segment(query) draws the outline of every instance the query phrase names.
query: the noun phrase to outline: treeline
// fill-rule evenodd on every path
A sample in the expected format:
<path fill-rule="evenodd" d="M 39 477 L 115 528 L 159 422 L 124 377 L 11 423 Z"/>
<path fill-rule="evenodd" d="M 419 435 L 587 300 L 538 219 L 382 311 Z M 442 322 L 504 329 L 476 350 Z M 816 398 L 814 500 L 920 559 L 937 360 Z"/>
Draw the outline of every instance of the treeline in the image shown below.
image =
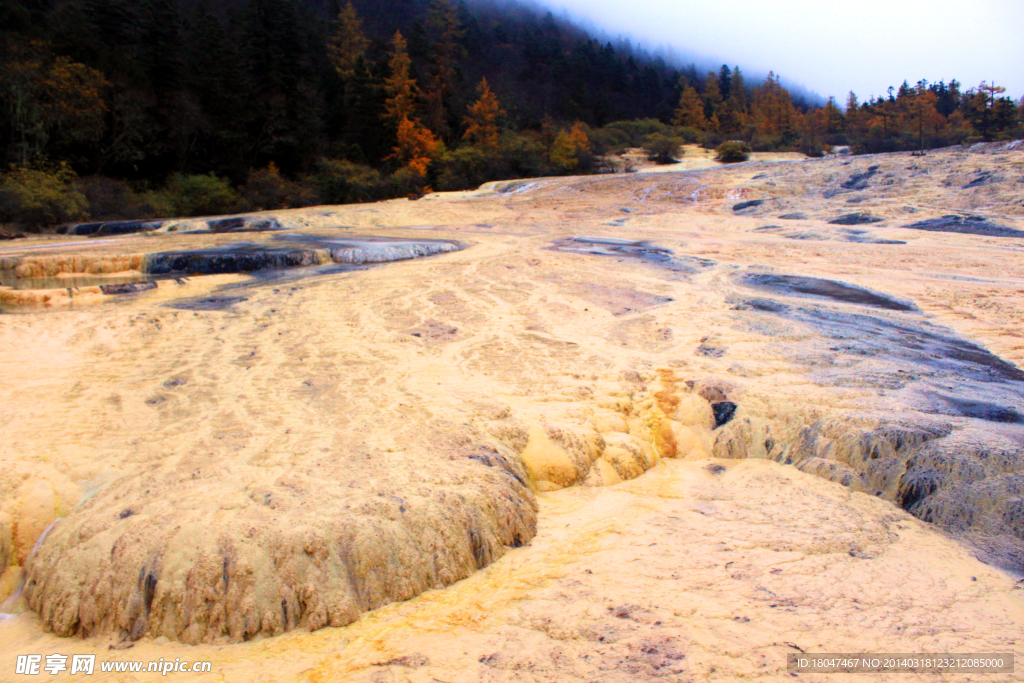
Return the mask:
<path fill-rule="evenodd" d="M 832 145 L 849 144 L 862 151 L 882 151 L 1020 135 L 1021 108 L 991 85 L 961 92 L 959 84 L 920 84 L 860 106 L 853 95 L 845 113 L 832 101 L 819 109 L 791 96 L 773 73 L 761 84 L 747 84 L 738 67 L 704 75 L 597 41 L 572 25 L 516 4 L 421 0 L 239 0 L 0 0 L 0 161 L 8 170 L 0 181 L 0 221 L 34 227 L 71 220 L 202 214 L 372 200 L 422 192 L 469 188 L 491 179 L 610 170 L 603 160 L 607 154 L 642 145 L 658 160 L 671 161 L 683 141 L 714 146 L 727 140 L 743 140 L 756 150 L 797 149 L 816 155 Z"/>
<path fill-rule="evenodd" d="M 704 133 L 705 139 L 744 139 L 756 152 L 791 148 L 816 157 L 836 146 L 850 146 L 855 153 L 872 153 L 936 148 L 956 144 L 1024 137 L 1024 98 L 1019 103 L 1004 95 L 1005 88 L 984 82 L 977 87 L 964 90 L 956 80 L 931 84 L 924 80 L 911 87 L 906 81 L 898 88 L 889 88 L 887 96 L 860 103 L 854 92 L 849 92 L 844 111 L 831 97 L 823 107 L 810 108 L 794 101 L 772 72 L 762 85 L 748 90 L 737 67 L 733 72 L 725 65 L 718 74 L 709 74 L 702 84 L 685 85 L 674 119 L 675 125 Z"/>

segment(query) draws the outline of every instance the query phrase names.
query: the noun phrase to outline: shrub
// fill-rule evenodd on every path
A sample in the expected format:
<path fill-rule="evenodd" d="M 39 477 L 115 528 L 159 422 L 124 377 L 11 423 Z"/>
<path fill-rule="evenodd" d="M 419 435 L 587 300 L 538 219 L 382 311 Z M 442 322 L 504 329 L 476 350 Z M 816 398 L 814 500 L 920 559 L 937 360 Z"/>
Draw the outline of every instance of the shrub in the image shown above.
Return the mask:
<path fill-rule="evenodd" d="M 94 175 L 78 179 L 74 183 L 75 188 L 87 198 L 90 216 L 93 220 L 136 219 L 151 217 L 152 215 L 139 197 L 128 184 L 122 181 L 101 176 Z"/>
<path fill-rule="evenodd" d="M 88 218 L 88 200 L 72 183 L 76 175 L 65 162 L 53 167 L 13 168 L 0 181 L 0 219 L 35 230 L 67 222 Z"/>
<path fill-rule="evenodd" d="M 819 140 L 808 138 L 802 138 L 797 150 L 809 157 L 816 158 L 823 157 L 825 152 L 826 148 Z"/>
<path fill-rule="evenodd" d="M 671 127 L 655 119 L 650 118 L 631 121 L 619 121 L 608 124 L 602 130 L 620 136 L 630 146 L 637 147 L 642 145 L 646 139 L 656 134 L 660 134 L 664 136 L 671 136 L 672 132 Z"/>
<path fill-rule="evenodd" d="M 405 195 L 411 199 L 417 199 L 433 191 L 426 183 L 426 178 L 416 167 L 403 166 L 390 176 L 388 180 L 390 187 L 390 196 L 400 197 Z"/>
<path fill-rule="evenodd" d="M 201 175 L 189 175 L 175 174 L 169 181 L 165 192 L 176 213 L 181 216 L 213 215 L 236 212 L 242 208 L 241 198 L 226 179 L 220 178 L 213 174 Z"/>
<path fill-rule="evenodd" d="M 753 151 L 760 152 L 767 152 L 777 150 L 781 143 L 780 137 L 761 134 L 755 134 L 752 138 L 750 144 Z"/>
<path fill-rule="evenodd" d="M 390 195 L 389 188 L 377 170 L 370 167 L 345 160 L 329 159 L 320 159 L 317 172 L 313 179 L 322 201 L 331 204 L 353 203 L 378 200 Z"/>
<path fill-rule="evenodd" d="M 176 215 L 176 207 L 168 190 L 149 190 L 139 194 L 140 212 L 144 217 L 161 218 L 172 217 Z"/>
<path fill-rule="evenodd" d="M 267 168 L 251 171 L 245 184 L 241 189 L 242 195 L 250 210 L 259 210 L 283 208 L 288 206 L 289 187 L 290 182 L 281 175 L 277 166 L 272 161 Z"/>
<path fill-rule="evenodd" d="M 447 151 L 436 161 L 436 168 L 438 188 L 443 191 L 460 190 L 468 189 L 477 187 L 492 177 L 498 175 L 495 171 L 498 164 L 498 159 L 476 147 L 466 146 L 452 151 Z"/>
<path fill-rule="evenodd" d="M 686 144 L 693 144 L 702 143 L 706 134 L 696 128 L 683 126 L 676 129 L 675 132 L 676 136 L 681 137 Z"/>
<path fill-rule="evenodd" d="M 277 166 L 272 161 L 267 168 L 251 171 L 245 185 L 240 189 L 244 200 L 248 208 L 256 211 L 317 205 L 319 198 L 316 191 L 309 183 L 289 180 L 281 175 Z"/>
<path fill-rule="evenodd" d="M 594 150 L 599 154 L 620 154 L 630 147 L 630 137 L 627 133 L 620 129 L 608 126 L 592 131 L 591 140 Z"/>
<path fill-rule="evenodd" d="M 554 140 L 550 153 L 550 159 L 552 164 L 559 172 L 566 173 L 589 168 L 593 160 L 590 148 L 590 141 L 582 124 L 577 122 L 567 131 L 560 132 Z"/>
<path fill-rule="evenodd" d="M 711 150 L 715 149 L 725 141 L 724 137 L 715 133 L 709 132 L 705 134 L 702 146 L 704 149 Z"/>
<path fill-rule="evenodd" d="M 508 132 L 502 134 L 499 145 L 499 153 L 502 159 L 502 163 L 509 169 L 508 177 L 536 177 L 550 175 L 554 172 L 550 164 L 546 148 L 540 134 L 528 131 L 518 133 Z"/>
<path fill-rule="evenodd" d="M 748 161 L 751 150 L 750 146 L 741 141 L 728 141 L 721 144 L 717 147 L 717 160 L 728 163 Z"/>
<path fill-rule="evenodd" d="M 681 146 L 684 142 L 682 138 L 672 136 L 668 136 L 661 133 L 654 133 L 645 139 L 643 146 L 648 155 L 649 159 L 660 164 L 666 164 L 673 163 L 678 156 L 682 156 Z"/>
<path fill-rule="evenodd" d="M 305 207 L 318 205 L 322 203 L 316 184 L 316 179 L 313 177 L 306 177 L 295 181 L 290 181 L 289 186 L 289 193 L 287 197 L 287 206 L 293 208 Z"/>

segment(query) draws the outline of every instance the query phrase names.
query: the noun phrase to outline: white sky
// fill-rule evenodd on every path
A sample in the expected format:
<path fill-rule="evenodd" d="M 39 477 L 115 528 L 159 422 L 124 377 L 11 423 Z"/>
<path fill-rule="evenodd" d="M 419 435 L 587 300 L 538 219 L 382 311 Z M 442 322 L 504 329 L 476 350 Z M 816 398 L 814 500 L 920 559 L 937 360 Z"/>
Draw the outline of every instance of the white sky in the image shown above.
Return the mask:
<path fill-rule="evenodd" d="M 565 9 L 571 18 L 590 24 L 614 36 L 624 36 L 651 49 L 665 45 L 685 55 L 740 67 L 745 73 L 765 73 L 772 69 L 786 81 L 802 84 L 825 97 L 833 95 L 842 106 L 850 89 L 863 101 L 907 80 L 912 85 L 922 78 L 933 81 L 957 79 L 966 87 L 976 86 L 983 80 L 1007 87 L 1007 94 L 1017 100 L 1024 96 L 1024 0 L 630 0 L 538 0 L 556 12 Z"/>

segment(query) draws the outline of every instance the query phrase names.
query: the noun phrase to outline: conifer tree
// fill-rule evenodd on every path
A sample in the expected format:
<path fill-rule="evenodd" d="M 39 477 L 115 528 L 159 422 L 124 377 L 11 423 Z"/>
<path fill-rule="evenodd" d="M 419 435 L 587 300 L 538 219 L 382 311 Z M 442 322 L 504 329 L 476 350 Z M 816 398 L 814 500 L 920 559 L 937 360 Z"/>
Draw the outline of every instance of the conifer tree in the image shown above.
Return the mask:
<path fill-rule="evenodd" d="M 738 66 L 733 71 L 730 78 L 729 93 L 724 106 L 725 115 L 722 122 L 726 129 L 738 131 L 744 128 L 749 121 L 747 95 L 742 75 Z"/>
<path fill-rule="evenodd" d="M 843 115 L 836 102 L 834 97 L 830 97 L 827 102 L 823 110 L 824 116 L 824 125 L 825 133 L 830 134 L 834 134 L 842 132 L 845 127 L 845 123 Z"/>
<path fill-rule="evenodd" d="M 236 42 L 231 39 L 219 20 L 213 15 L 206 0 L 201 0 L 196 6 L 186 42 L 186 85 L 198 104 L 200 121 L 198 135 L 194 145 L 189 169 L 201 172 L 213 171 L 240 183 L 247 171 L 248 159 L 245 153 L 248 123 L 251 119 L 251 87 Z"/>
<path fill-rule="evenodd" d="M 349 152 L 344 155 L 351 160 L 360 162 L 377 161 L 386 155 L 390 146 L 389 131 L 379 123 L 385 118 L 385 106 L 386 94 L 383 84 L 383 78 L 371 72 L 371 64 L 361 55 L 354 64 L 352 78 L 346 82 L 343 103 L 345 117 L 344 130 L 344 143 Z"/>
<path fill-rule="evenodd" d="M 753 115 L 758 132 L 770 135 L 782 135 L 792 132 L 796 117 L 796 112 L 789 94 L 782 86 L 778 77 L 771 70 L 765 82 L 755 90 L 753 106 Z"/>
<path fill-rule="evenodd" d="M 390 73 L 384 84 L 388 98 L 385 103 L 385 119 L 394 124 L 396 132 L 396 143 L 391 153 L 385 160 L 397 161 L 403 168 L 407 168 L 422 180 L 425 175 L 438 143 L 433 134 L 419 122 L 415 114 L 415 97 L 417 89 L 416 84 L 410 73 L 411 61 L 408 55 L 406 43 L 400 32 L 396 32 L 392 42 L 392 53 L 389 61 Z"/>
<path fill-rule="evenodd" d="M 433 71 L 425 98 L 426 110 L 426 123 L 435 134 L 446 139 L 450 137 L 450 102 L 456 86 L 456 62 L 463 54 L 463 49 L 459 41 L 464 33 L 455 8 L 449 0 L 432 0 L 427 19 L 427 27 L 434 40 L 432 51 Z"/>
<path fill-rule="evenodd" d="M 415 81 L 410 74 L 411 61 L 408 54 L 406 41 L 400 32 L 396 32 L 391 42 L 392 50 L 389 65 L 390 74 L 385 81 L 385 91 L 388 95 L 385 105 L 385 117 L 396 126 L 403 120 L 412 120 L 414 117 L 417 88 Z"/>
<path fill-rule="evenodd" d="M 674 124 L 681 127 L 690 127 L 699 130 L 706 130 L 707 122 L 704 113 L 704 108 L 699 95 L 692 85 L 687 85 L 681 94 L 678 107 L 675 111 Z"/>
<path fill-rule="evenodd" d="M 913 94 L 910 108 L 914 122 L 914 127 L 918 141 L 918 149 L 923 153 L 925 134 L 926 130 L 938 131 L 945 121 L 937 111 L 936 106 L 938 99 L 937 95 L 926 88 L 923 83 L 919 83 Z"/>
<path fill-rule="evenodd" d="M 716 130 L 720 127 L 719 114 L 722 107 L 723 99 L 718 78 L 714 72 L 709 72 L 705 81 L 704 105 L 705 113 L 710 129 Z"/>
<path fill-rule="evenodd" d="M 430 131 L 415 121 L 406 118 L 399 121 L 396 139 L 396 144 L 391 155 L 386 159 L 397 161 L 402 167 L 411 171 L 422 180 L 426 175 L 430 163 L 439 143 Z"/>
<path fill-rule="evenodd" d="M 490 89 L 485 77 L 478 86 L 479 100 L 469 107 L 469 112 L 466 118 L 466 131 L 463 138 L 471 140 L 474 145 L 487 152 L 494 154 L 498 152 L 499 136 L 497 124 L 498 117 L 504 114 L 497 98 Z"/>
<path fill-rule="evenodd" d="M 723 64 L 720 69 L 717 78 L 718 87 L 723 100 L 727 100 L 731 94 L 732 74 L 729 68 L 726 64 Z"/>
<path fill-rule="evenodd" d="M 749 105 L 748 96 L 743 76 L 737 65 L 732 72 L 731 82 L 729 92 L 729 99 L 737 111 L 746 113 Z"/>
<path fill-rule="evenodd" d="M 353 77 L 356 60 L 362 56 L 369 45 L 369 41 L 362 31 L 362 21 L 350 1 L 339 12 L 335 20 L 335 27 L 329 39 L 328 46 L 328 52 L 331 62 L 339 76 L 346 81 Z"/>

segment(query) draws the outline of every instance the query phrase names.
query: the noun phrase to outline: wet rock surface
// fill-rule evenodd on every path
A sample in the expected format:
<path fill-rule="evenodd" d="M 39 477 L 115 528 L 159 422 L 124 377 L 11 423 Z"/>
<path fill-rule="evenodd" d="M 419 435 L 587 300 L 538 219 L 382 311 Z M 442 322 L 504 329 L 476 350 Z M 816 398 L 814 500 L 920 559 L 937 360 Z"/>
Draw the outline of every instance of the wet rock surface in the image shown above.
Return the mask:
<path fill-rule="evenodd" d="M 747 273 L 737 278 L 745 285 L 814 297 L 831 299 L 837 301 L 900 311 L 913 311 L 918 309 L 912 304 L 898 301 L 890 297 L 862 288 L 844 283 L 817 278 L 798 276 L 760 273 Z"/>
<path fill-rule="evenodd" d="M 968 183 L 962 186 L 962 189 L 970 189 L 998 182 L 1001 178 L 989 171 L 978 171 L 973 175 Z"/>
<path fill-rule="evenodd" d="M 177 301 L 167 304 L 168 307 L 182 310 L 201 311 L 220 311 L 232 309 L 236 304 L 246 301 L 247 297 L 235 296 L 216 296 L 214 297 L 204 297 L 193 299 L 186 299 Z"/>
<path fill-rule="evenodd" d="M 132 294 L 150 290 L 157 288 L 157 282 L 144 282 L 102 285 L 100 288 L 103 293 L 109 295 L 119 295 Z"/>
<path fill-rule="evenodd" d="M 65 234 L 81 236 L 100 237 L 131 234 L 154 231 L 160 229 L 166 221 L 158 220 L 136 220 L 134 221 L 113 221 L 95 222 L 79 224 L 68 227 Z"/>
<path fill-rule="evenodd" d="M 617 238 L 579 237 L 556 239 L 551 248 L 559 251 L 608 256 L 620 256 L 639 260 L 679 274 L 695 274 L 714 266 L 714 261 L 692 256 L 676 256 L 672 250 L 654 246 L 644 241 L 635 241 Z"/>
<path fill-rule="evenodd" d="M 360 265 L 418 258 L 463 249 L 458 243 L 437 240 L 427 241 L 368 239 L 340 239 L 297 234 L 290 234 L 277 239 L 292 245 L 276 247 L 260 243 L 239 243 L 210 249 L 150 254 L 144 267 L 145 272 L 156 275 L 179 274 L 205 275 L 228 273 L 248 273 L 260 271 L 304 268 L 332 263 Z M 319 248 L 300 248 L 300 244 L 312 245 Z"/>
<path fill-rule="evenodd" d="M 751 200 L 735 204 L 732 208 L 733 212 L 737 213 L 741 213 L 745 211 L 762 205 L 767 200 L 760 199 L 756 200 Z"/>
<path fill-rule="evenodd" d="M 1024 231 L 1011 228 L 998 224 L 980 216 L 947 215 L 941 217 L 917 222 L 901 226 L 906 229 L 976 235 L 980 236 L 1024 238 Z"/>
<path fill-rule="evenodd" d="M 872 165 L 864 172 L 854 174 L 848 179 L 841 184 L 841 188 L 852 190 L 864 190 L 868 188 L 869 182 L 879 171 L 878 165 Z"/>
<path fill-rule="evenodd" d="M 143 271 L 155 275 L 205 275 L 231 273 L 246 273 L 263 270 L 271 270 L 306 267 L 323 263 L 322 255 L 313 249 L 274 248 L 259 244 L 245 243 L 211 249 L 156 253 L 148 256 Z"/>
<path fill-rule="evenodd" d="M 737 404 L 726 401 L 711 404 L 715 420 L 715 428 L 720 427 L 726 424 L 732 420 L 736 412 Z"/>
<path fill-rule="evenodd" d="M 327 250 L 335 263 L 356 265 L 400 261 L 456 251 L 463 249 L 465 245 L 454 241 L 438 240 L 411 240 L 349 237 L 341 238 L 319 235 L 289 234 L 275 237 L 279 241 L 315 245 Z"/>
<path fill-rule="evenodd" d="M 899 245 L 906 244 L 906 241 L 887 239 L 878 237 L 865 230 L 849 228 L 834 229 L 826 226 L 816 229 L 804 229 L 771 225 L 756 228 L 757 232 L 766 232 L 776 234 L 787 239 L 800 240 L 839 241 L 863 244 L 880 244 Z"/>
<path fill-rule="evenodd" d="M 980 346 L 921 318 L 911 309 L 881 305 L 878 313 L 861 313 L 826 305 L 802 306 L 762 299 L 748 299 L 735 307 L 741 315 L 772 316 L 789 322 L 778 329 L 747 318 L 743 324 L 775 337 L 787 329 L 810 329 L 822 344 L 801 349 L 780 341 L 791 362 L 804 366 L 820 385 L 866 389 L 882 396 L 894 396 L 903 409 L 895 413 L 870 400 L 847 424 L 811 419 L 797 427 L 760 416 L 748 406 L 743 418 L 726 426 L 716 442 L 715 453 L 728 458 L 753 451 L 860 490 L 892 500 L 919 518 L 967 535 L 990 560 L 1004 566 L 1024 566 L 1024 522 L 1017 522 L 1011 511 L 1024 502 L 1024 421 L 1018 407 L 1024 403 L 1024 372 Z M 865 304 L 858 292 L 851 303 Z M 839 302 L 849 293 L 840 289 Z"/>
<path fill-rule="evenodd" d="M 862 213 L 855 213 L 841 216 L 837 218 L 830 220 L 828 224 L 839 225 L 862 225 L 883 222 L 884 219 L 872 216 Z"/>
<path fill-rule="evenodd" d="M 230 218 L 212 219 L 207 222 L 208 229 L 215 233 L 246 232 L 276 231 L 287 229 L 274 217 L 246 216 L 228 217 Z"/>

